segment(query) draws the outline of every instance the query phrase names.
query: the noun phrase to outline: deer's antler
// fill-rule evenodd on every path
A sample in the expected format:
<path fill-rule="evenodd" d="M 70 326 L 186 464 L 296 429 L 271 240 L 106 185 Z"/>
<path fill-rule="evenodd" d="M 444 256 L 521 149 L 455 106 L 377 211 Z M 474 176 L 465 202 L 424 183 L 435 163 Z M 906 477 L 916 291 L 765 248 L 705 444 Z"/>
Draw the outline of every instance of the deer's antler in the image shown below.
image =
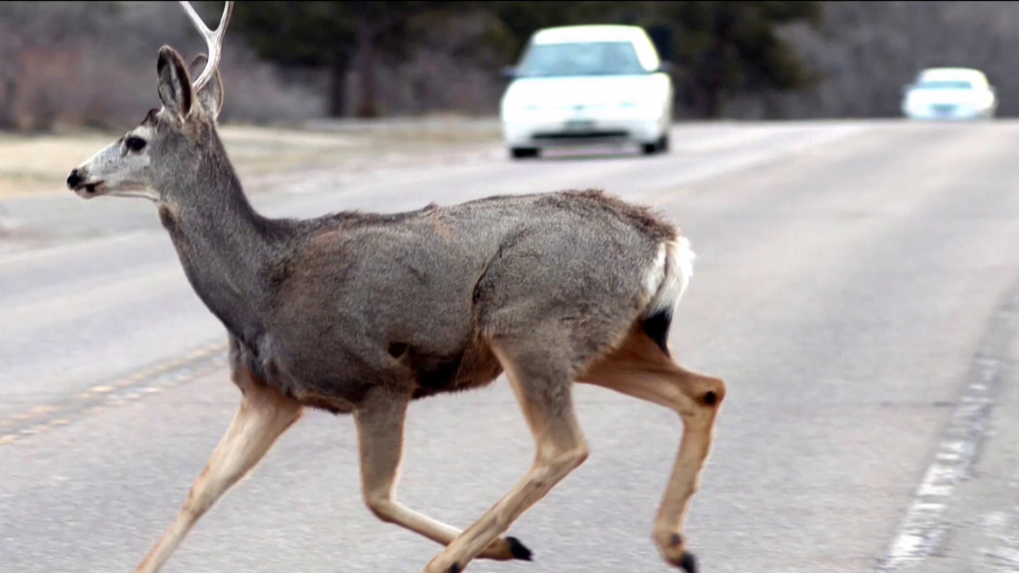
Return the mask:
<path fill-rule="evenodd" d="M 208 47 L 208 60 L 206 66 L 197 79 L 193 80 L 193 87 L 196 92 L 202 88 L 213 76 L 220 62 L 225 32 L 233 9 L 233 1 L 227 1 L 219 24 L 216 30 L 210 30 L 205 24 L 202 19 L 188 1 L 179 1 L 189 18 L 204 38 Z"/>

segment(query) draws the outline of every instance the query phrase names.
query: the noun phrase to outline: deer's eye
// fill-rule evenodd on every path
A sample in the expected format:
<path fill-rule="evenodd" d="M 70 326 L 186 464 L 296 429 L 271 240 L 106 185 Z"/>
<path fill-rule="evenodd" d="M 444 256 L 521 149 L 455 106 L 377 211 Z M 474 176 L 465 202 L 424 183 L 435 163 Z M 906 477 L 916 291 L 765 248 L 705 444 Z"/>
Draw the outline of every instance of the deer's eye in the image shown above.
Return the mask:
<path fill-rule="evenodd" d="M 125 143 L 127 149 L 133 152 L 139 152 L 144 148 L 146 144 L 146 140 L 134 136 L 126 138 Z"/>

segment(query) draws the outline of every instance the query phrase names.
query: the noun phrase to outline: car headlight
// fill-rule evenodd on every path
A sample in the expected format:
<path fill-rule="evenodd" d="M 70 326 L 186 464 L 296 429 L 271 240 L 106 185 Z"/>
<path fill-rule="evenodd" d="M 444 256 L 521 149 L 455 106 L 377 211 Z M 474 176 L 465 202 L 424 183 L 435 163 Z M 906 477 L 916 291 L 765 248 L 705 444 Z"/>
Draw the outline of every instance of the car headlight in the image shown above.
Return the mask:
<path fill-rule="evenodd" d="M 512 113 L 525 113 L 538 111 L 540 107 L 536 104 L 531 102 L 510 102 L 508 103 L 504 103 L 503 108 L 504 111 Z"/>
<path fill-rule="evenodd" d="M 663 108 L 662 101 L 658 98 L 653 98 L 644 97 L 640 98 L 628 98 L 624 99 L 618 103 L 618 108 L 625 112 L 640 112 L 648 114 L 655 114 L 660 112 Z"/>

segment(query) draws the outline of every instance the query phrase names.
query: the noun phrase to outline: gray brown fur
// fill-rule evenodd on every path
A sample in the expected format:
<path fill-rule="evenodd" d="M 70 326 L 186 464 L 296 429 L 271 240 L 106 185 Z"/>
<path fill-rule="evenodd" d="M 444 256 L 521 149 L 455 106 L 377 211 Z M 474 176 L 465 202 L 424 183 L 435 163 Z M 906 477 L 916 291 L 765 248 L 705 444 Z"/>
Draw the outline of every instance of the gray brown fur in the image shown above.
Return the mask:
<path fill-rule="evenodd" d="M 662 237 L 675 232 L 666 224 L 618 208 L 616 202 L 596 192 L 566 192 L 554 194 L 491 198 L 448 207 L 432 207 L 396 216 L 344 213 L 305 222 L 262 222 L 273 227 L 273 240 L 260 254 L 263 269 L 249 284 L 257 284 L 261 303 L 247 312 L 232 312 L 242 301 L 213 300 L 213 295 L 201 295 L 239 340 L 241 363 L 287 395 L 300 400 L 310 394 L 336 400 L 335 410 L 354 408 L 365 392 L 377 384 L 421 396 L 476 387 L 492 381 L 501 371 L 485 340 L 502 337 L 526 337 L 543 321 L 555 322 L 569 332 L 567 359 L 575 371 L 620 340 L 643 312 L 639 269 L 650 266 Z M 211 261 L 188 260 L 189 277 L 211 273 Z M 187 234 L 170 226 L 176 244 L 187 243 Z M 213 287 L 195 283 L 200 293 Z M 606 299 L 616 301 L 611 307 L 598 303 Z"/>
<path fill-rule="evenodd" d="M 137 570 L 158 572 L 200 516 L 257 463 L 306 407 L 354 414 L 359 434 L 364 498 L 374 514 L 447 546 L 425 569 L 427 573 L 462 571 L 473 558 L 530 559 L 530 552 L 516 539 L 502 536 L 514 521 L 587 457 L 587 447 L 574 415 L 570 389 L 575 381 L 596 384 L 670 407 L 681 415 L 686 429 L 676 467 L 656 522 L 655 539 L 665 560 L 691 570 L 693 560 L 679 531 L 711 445 L 714 420 L 726 389 L 723 381 L 684 370 L 670 360 L 664 338 L 673 307 L 688 282 L 693 254 L 675 227 L 651 211 L 594 190 L 492 197 L 450 206 L 431 205 L 411 213 L 381 214 L 348 211 L 305 220 L 264 218 L 251 208 L 215 128 L 224 90 L 217 70 L 196 94 L 190 82 L 207 64 L 200 55 L 188 70 L 173 48 L 163 47 L 157 65 L 161 109 L 149 114 L 142 124 L 74 170 L 67 185 L 87 199 L 103 194 L 145 196 L 155 201 L 191 286 L 229 333 L 232 378 L 243 394 L 238 414 L 191 491 L 178 518 Z M 407 407 L 414 399 L 486 386 L 505 371 L 534 436 L 538 453 L 534 465 L 519 485 L 465 532 L 401 506 L 392 496 L 402 457 L 402 430 Z M 640 326 L 652 316 L 666 330 L 654 341 Z"/>

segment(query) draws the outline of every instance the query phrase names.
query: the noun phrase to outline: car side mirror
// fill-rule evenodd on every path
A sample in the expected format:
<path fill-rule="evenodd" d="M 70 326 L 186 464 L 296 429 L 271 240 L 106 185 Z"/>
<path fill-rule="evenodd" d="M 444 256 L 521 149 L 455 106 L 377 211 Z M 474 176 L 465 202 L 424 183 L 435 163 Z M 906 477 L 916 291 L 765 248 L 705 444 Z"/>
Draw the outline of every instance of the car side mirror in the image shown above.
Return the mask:
<path fill-rule="evenodd" d="M 913 88 L 913 84 L 908 84 L 902 87 L 902 93 L 903 95 L 907 95 L 911 90 Z"/>
<path fill-rule="evenodd" d="M 988 90 L 992 93 L 990 94 L 996 95 L 996 88 L 993 86 L 988 86 Z"/>
<path fill-rule="evenodd" d="M 510 66 L 506 66 L 508 67 L 503 67 L 500 71 L 501 76 L 506 79 L 515 79 L 517 76 L 517 68 Z"/>
<path fill-rule="evenodd" d="M 652 71 L 652 73 L 664 73 L 670 76 L 674 69 L 674 65 L 670 62 L 662 60 L 659 64 L 657 68 Z"/>

